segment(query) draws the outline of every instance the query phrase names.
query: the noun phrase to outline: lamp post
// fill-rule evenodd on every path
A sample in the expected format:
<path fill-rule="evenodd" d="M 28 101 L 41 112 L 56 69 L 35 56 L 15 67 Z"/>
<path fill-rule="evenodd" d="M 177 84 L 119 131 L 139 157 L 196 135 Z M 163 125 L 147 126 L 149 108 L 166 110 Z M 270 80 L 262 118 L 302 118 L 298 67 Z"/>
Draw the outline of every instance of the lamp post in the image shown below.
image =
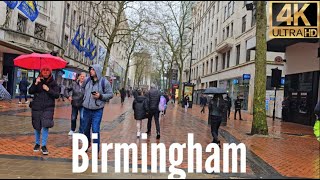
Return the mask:
<path fill-rule="evenodd" d="M 192 58 L 193 47 L 194 43 L 193 45 L 194 33 L 194 24 L 192 24 L 192 28 L 188 27 L 188 28 L 192 30 L 192 40 L 191 44 L 192 42 L 191 47 L 191 52 L 190 50 L 191 56 L 190 60 L 189 73 L 189 78 L 188 82 L 190 85 L 191 81 L 191 72 L 192 60 L 195 60 L 193 59 Z"/>
<path fill-rule="evenodd" d="M 189 71 L 189 76 L 188 83 L 184 83 L 183 96 L 182 98 L 186 97 L 185 96 L 186 91 L 187 93 L 191 93 L 191 100 L 189 97 L 189 108 L 192 108 L 193 100 L 194 85 L 191 82 L 191 70 L 192 60 L 195 60 L 192 57 L 193 47 L 194 43 L 193 45 L 194 33 L 194 22 L 192 25 L 192 29 L 191 27 L 187 27 L 187 28 L 192 30 L 192 37 L 190 56 L 191 56 L 190 60 Z"/>

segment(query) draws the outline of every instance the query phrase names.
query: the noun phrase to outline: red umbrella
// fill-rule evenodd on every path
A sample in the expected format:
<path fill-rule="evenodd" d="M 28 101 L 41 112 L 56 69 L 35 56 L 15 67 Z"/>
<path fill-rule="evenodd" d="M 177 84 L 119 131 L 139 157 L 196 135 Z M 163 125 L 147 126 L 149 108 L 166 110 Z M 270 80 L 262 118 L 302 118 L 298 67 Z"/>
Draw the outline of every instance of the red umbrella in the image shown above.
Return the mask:
<path fill-rule="evenodd" d="M 43 67 L 45 66 L 49 66 L 52 70 L 61 69 L 65 68 L 68 62 L 63 59 L 59 57 L 53 56 L 51 54 L 47 54 L 31 53 L 33 54 L 29 54 L 21 55 L 14 59 L 14 65 L 25 69 L 35 70 L 39 70 Z"/>

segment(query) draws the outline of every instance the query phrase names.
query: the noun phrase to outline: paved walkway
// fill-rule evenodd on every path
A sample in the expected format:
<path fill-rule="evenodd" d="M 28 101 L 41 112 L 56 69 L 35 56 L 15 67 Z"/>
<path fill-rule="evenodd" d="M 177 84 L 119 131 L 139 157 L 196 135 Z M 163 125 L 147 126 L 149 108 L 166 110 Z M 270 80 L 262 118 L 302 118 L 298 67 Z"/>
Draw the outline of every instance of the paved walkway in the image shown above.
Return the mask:
<path fill-rule="evenodd" d="M 71 107 L 68 102 L 58 102 L 55 111 L 55 126 L 49 130 L 48 148 L 50 153 L 48 156 L 44 156 L 40 153 L 34 153 L 32 149 L 34 145 L 34 139 L 30 109 L 26 104 L 18 105 L 16 100 L 11 103 L 0 101 L 0 177 L 16 178 L 21 177 L 34 177 L 38 178 L 47 173 L 38 174 L 36 169 L 29 165 L 34 164 L 38 167 L 52 169 L 46 178 L 63 177 L 82 178 L 91 176 L 104 178 L 109 177 L 122 178 L 167 178 L 168 174 L 122 174 L 114 174 L 112 170 L 107 174 L 92 174 L 89 168 L 86 173 L 76 174 L 72 174 L 71 170 L 72 152 L 72 138 L 66 134 L 70 131 L 70 121 Z M 227 126 L 221 127 L 220 135 L 222 143 L 226 142 L 245 143 L 247 150 L 247 170 L 246 174 L 235 173 L 193 174 L 187 174 L 187 178 L 228 178 L 291 177 L 319 178 L 319 144 L 315 139 L 312 133 L 312 127 L 289 123 L 283 123 L 278 120 L 274 122 L 268 118 L 269 131 L 270 135 L 268 136 L 247 135 L 251 127 L 252 116 L 244 113 L 243 118 L 247 121 L 229 120 Z M 188 133 L 194 133 L 195 142 L 199 143 L 205 148 L 211 141 L 210 128 L 207 124 L 207 115 L 200 114 L 200 107 L 196 105 L 186 113 L 177 105 L 170 104 L 166 116 L 160 119 L 161 133 L 161 139 L 157 141 L 155 131 L 155 123 L 152 124 L 152 135 L 146 140 L 136 139 L 136 127 L 131 108 L 132 103 L 132 99 L 126 99 L 125 105 L 121 106 L 119 97 L 115 97 L 106 107 L 101 125 L 101 142 L 104 143 L 148 143 L 164 143 L 167 148 L 173 143 L 186 143 Z M 185 150 L 183 163 L 178 167 L 187 170 L 187 153 Z M 114 151 L 108 151 L 109 164 L 114 164 Z M 203 152 L 203 168 L 205 161 L 211 154 Z M 143 131 L 146 131 L 146 127 L 147 121 L 143 121 Z M 150 154 L 148 154 L 148 165 L 150 165 Z M 169 161 L 167 156 L 167 167 L 169 167 Z M 222 170 L 222 160 L 220 163 Z"/>

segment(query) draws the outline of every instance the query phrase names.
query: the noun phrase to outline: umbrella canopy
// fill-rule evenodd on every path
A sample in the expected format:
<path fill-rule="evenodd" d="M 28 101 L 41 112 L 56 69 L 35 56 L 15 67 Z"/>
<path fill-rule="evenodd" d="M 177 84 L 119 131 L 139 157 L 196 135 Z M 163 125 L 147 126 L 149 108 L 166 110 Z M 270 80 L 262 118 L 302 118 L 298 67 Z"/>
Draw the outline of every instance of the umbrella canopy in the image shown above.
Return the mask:
<path fill-rule="evenodd" d="M 49 67 L 53 70 L 66 68 L 67 63 L 68 62 L 59 57 L 53 56 L 50 54 L 45 54 L 31 53 L 33 54 L 29 54 L 21 55 L 14 59 L 14 65 L 25 69 L 36 70 L 40 70 L 43 66 Z"/>
<path fill-rule="evenodd" d="M 226 89 L 213 87 L 209 87 L 211 88 L 207 88 L 204 92 L 203 94 L 227 94 L 227 93 Z"/>

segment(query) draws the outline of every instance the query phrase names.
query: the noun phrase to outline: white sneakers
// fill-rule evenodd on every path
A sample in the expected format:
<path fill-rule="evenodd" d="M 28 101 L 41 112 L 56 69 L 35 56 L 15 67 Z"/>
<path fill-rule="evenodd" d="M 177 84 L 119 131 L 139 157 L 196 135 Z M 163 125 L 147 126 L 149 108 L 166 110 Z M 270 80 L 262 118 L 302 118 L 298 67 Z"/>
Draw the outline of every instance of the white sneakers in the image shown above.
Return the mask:
<path fill-rule="evenodd" d="M 70 130 L 71 131 L 67 134 L 70 136 L 73 135 L 74 131 Z"/>
<path fill-rule="evenodd" d="M 29 101 L 26 101 L 25 104 L 29 103 Z"/>
<path fill-rule="evenodd" d="M 137 132 L 137 138 L 139 138 L 141 134 L 141 132 Z"/>

